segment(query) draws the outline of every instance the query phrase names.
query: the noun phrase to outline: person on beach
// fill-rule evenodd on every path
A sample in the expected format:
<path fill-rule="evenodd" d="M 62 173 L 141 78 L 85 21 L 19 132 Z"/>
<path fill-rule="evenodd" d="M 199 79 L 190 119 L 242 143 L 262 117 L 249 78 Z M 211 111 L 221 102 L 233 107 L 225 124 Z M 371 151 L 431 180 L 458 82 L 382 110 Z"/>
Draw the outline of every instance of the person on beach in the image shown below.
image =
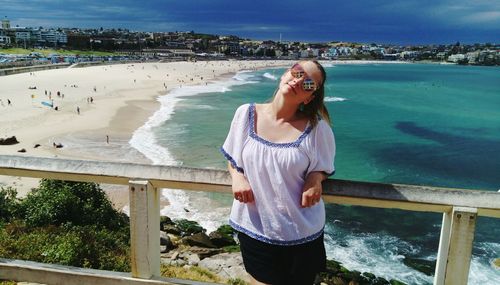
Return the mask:
<path fill-rule="evenodd" d="M 323 236 L 325 221 L 325 208 L 321 198 L 322 190 L 322 181 L 334 173 L 335 140 L 329 121 L 329 115 L 324 103 L 324 85 L 326 74 L 322 66 L 316 61 L 302 61 L 295 64 L 282 75 L 277 89 L 270 103 L 241 105 L 236 111 L 227 137 L 220 150 L 229 162 L 228 166 L 232 179 L 232 190 L 234 198 L 229 223 L 237 232 L 245 268 L 251 277 L 251 284 L 313 284 L 316 274 L 325 269 L 326 257 Z"/>

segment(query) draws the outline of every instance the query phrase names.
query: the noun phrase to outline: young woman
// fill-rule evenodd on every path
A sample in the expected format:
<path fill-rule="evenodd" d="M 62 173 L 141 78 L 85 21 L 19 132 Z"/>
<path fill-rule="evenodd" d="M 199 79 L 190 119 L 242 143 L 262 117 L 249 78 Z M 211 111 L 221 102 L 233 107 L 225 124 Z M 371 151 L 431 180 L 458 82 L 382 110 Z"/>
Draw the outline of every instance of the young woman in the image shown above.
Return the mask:
<path fill-rule="evenodd" d="M 226 141 L 220 150 L 229 162 L 234 200 L 229 223 L 237 231 L 245 268 L 251 276 L 252 284 L 312 284 L 317 273 L 324 269 L 326 258 L 323 240 L 323 231 L 325 223 L 325 209 L 321 198 L 322 190 L 321 182 L 334 173 L 335 140 L 329 121 L 329 116 L 324 103 L 324 85 L 326 74 L 322 66 L 316 61 L 301 61 L 294 65 L 283 74 L 276 92 L 271 102 L 264 104 L 244 104 L 236 110 Z"/>

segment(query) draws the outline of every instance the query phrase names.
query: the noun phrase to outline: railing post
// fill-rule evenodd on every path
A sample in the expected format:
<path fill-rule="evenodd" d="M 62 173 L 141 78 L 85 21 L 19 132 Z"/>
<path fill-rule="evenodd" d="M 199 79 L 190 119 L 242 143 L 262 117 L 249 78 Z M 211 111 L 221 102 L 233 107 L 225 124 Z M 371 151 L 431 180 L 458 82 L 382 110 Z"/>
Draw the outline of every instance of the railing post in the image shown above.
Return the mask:
<path fill-rule="evenodd" d="M 444 212 L 443 215 L 441 230 L 439 246 L 438 251 L 436 266 L 435 270 L 434 285 L 444 285 L 444 281 L 446 266 L 448 258 L 448 253 L 450 241 L 452 214 L 451 212 Z"/>
<path fill-rule="evenodd" d="M 454 207 L 451 213 L 444 213 L 439 247 L 435 274 L 434 285 L 463 285 L 467 284 L 470 266 L 476 221 L 477 217 L 477 208 Z"/>
<path fill-rule="evenodd" d="M 143 278 L 149 279 L 154 276 L 160 276 L 160 221 L 159 217 L 160 213 L 159 190 L 152 185 L 149 181 L 137 180 L 138 181 L 130 180 L 129 185 L 130 217 L 131 251 L 131 265 L 132 277 Z"/>

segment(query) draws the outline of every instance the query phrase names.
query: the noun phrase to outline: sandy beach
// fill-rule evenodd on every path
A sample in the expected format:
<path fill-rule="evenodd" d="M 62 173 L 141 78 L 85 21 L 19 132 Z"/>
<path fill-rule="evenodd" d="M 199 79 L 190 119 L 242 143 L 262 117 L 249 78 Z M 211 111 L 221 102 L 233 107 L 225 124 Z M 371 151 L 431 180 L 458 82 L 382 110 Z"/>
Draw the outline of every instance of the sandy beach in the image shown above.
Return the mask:
<path fill-rule="evenodd" d="M 188 85 L 204 85 L 226 76 L 230 76 L 238 71 L 288 65 L 287 61 L 200 61 L 194 62 L 148 63 L 97 66 L 81 68 L 70 68 L 12 75 L 0 77 L 0 138 L 15 136 L 20 143 L 12 145 L 0 145 L 0 154 L 66 158 L 147 163 L 152 163 L 128 143 L 134 131 L 144 124 L 147 120 L 159 107 L 158 96 L 167 94 L 170 90 Z M 38 184 L 38 179 L 0 176 L 0 186 L 14 186 L 22 197 Z M 105 187 L 116 206 L 121 209 L 128 202 L 127 191 L 122 191 L 116 187 Z M 57 149 L 54 144 L 63 146 Z"/>

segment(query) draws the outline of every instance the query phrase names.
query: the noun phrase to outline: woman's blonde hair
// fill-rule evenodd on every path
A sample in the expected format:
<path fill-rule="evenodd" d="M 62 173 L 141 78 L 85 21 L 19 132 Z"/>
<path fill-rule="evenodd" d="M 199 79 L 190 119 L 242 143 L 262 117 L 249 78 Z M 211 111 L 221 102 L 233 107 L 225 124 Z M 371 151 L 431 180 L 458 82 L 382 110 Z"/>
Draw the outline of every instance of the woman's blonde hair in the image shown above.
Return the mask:
<path fill-rule="evenodd" d="M 320 71 L 322 75 L 322 82 L 318 83 L 318 87 L 313 93 L 313 99 L 309 103 L 302 106 L 299 110 L 302 114 L 310 120 L 312 126 L 316 126 L 319 120 L 318 115 L 328 123 L 331 124 L 330 116 L 326 107 L 324 103 L 324 99 L 325 95 L 324 87 L 326 79 L 326 72 L 321 64 L 316 60 L 311 60 L 317 67 Z"/>

